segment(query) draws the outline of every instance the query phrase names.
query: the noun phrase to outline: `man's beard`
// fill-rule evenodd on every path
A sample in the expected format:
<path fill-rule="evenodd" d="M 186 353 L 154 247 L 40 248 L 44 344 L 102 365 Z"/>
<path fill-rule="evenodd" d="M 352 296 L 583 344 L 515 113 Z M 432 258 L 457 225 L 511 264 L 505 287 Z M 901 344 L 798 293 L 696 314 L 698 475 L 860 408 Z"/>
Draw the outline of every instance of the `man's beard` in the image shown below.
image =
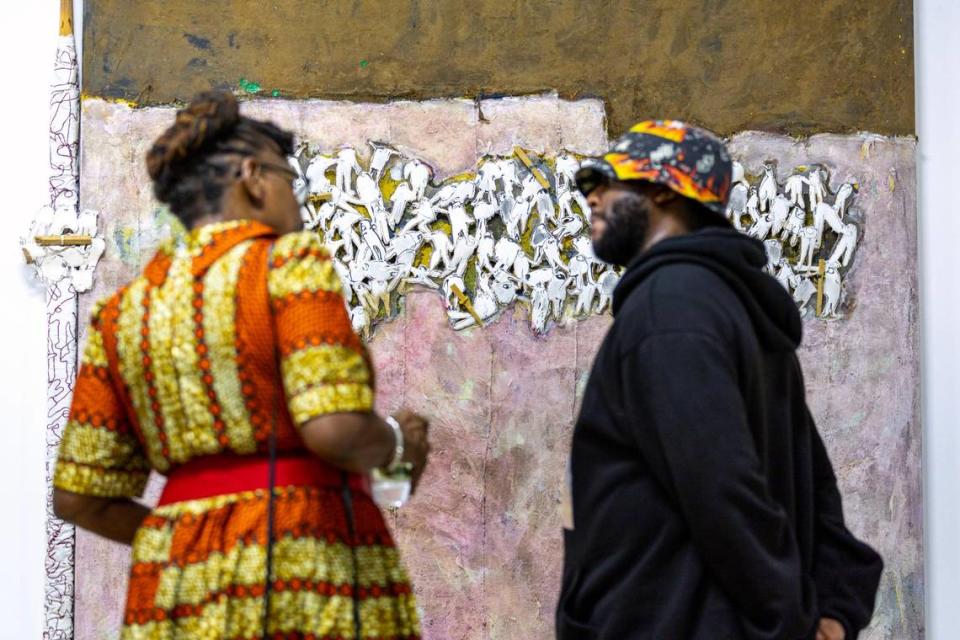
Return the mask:
<path fill-rule="evenodd" d="M 649 229 L 650 221 L 650 209 L 647 199 L 639 194 L 627 193 L 612 204 L 605 218 L 605 228 L 603 234 L 593 242 L 594 253 L 600 260 L 616 266 L 627 266 L 638 253 L 643 245 Z"/>

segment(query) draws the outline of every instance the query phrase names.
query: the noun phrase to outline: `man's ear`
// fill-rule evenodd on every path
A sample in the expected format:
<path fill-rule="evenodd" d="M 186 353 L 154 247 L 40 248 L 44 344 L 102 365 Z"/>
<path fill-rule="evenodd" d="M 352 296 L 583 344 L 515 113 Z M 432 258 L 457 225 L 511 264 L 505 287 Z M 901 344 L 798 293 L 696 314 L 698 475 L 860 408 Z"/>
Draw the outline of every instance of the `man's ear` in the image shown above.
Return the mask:
<path fill-rule="evenodd" d="M 250 200 L 256 204 L 262 203 L 266 195 L 266 191 L 263 179 L 263 172 L 258 162 L 252 157 L 247 156 L 242 159 L 240 166 L 239 182 Z"/>
<path fill-rule="evenodd" d="M 654 193 L 649 198 L 657 205 L 662 207 L 676 200 L 681 196 L 669 188 L 661 187 L 656 189 Z"/>

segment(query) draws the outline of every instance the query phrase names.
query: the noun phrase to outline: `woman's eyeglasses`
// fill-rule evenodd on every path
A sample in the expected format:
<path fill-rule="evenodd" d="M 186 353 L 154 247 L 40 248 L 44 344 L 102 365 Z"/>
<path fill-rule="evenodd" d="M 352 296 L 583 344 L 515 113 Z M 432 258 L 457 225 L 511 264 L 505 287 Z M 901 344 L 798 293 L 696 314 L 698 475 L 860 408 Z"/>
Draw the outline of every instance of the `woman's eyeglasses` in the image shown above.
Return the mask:
<path fill-rule="evenodd" d="M 259 164 L 265 170 L 271 170 L 285 175 L 289 177 L 292 189 L 299 206 L 303 207 L 306 204 L 307 198 L 310 192 L 309 183 L 305 175 L 300 174 L 288 165 L 282 165 L 264 161 L 260 161 Z"/>

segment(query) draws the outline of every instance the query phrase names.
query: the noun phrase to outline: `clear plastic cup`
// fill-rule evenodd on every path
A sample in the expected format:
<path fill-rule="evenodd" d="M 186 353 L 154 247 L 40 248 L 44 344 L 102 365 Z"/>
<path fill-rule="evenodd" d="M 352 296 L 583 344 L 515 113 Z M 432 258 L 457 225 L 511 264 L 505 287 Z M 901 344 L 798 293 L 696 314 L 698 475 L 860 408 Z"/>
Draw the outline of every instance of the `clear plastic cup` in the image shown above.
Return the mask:
<path fill-rule="evenodd" d="M 412 465 L 405 463 L 397 466 L 393 471 L 389 472 L 380 469 L 376 469 L 371 472 L 371 483 L 373 499 L 381 508 L 390 509 L 396 509 L 401 507 L 409 500 L 412 484 Z"/>

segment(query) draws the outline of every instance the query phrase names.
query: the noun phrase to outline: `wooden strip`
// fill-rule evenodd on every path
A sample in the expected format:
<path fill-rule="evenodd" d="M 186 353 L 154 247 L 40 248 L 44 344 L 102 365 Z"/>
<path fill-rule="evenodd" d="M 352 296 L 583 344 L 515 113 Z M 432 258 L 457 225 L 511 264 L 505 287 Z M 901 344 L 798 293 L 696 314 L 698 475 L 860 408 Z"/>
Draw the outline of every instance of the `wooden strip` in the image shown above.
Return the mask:
<path fill-rule="evenodd" d="M 818 264 L 817 298 L 816 311 L 816 316 L 820 317 L 822 313 L 824 292 L 824 287 L 826 264 L 825 260 L 821 258 Z"/>
<path fill-rule="evenodd" d="M 43 236 L 37 236 L 33 239 L 38 246 L 89 246 L 92 242 L 92 237 L 88 235 L 45 235 Z"/>
<path fill-rule="evenodd" d="M 533 163 L 525 151 L 521 147 L 517 146 L 514 149 L 514 154 L 527 168 L 544 189 L 550 189 L 550 185 L 543 174 Z"/>
<path fill-rule="evenodd" d="M 74 34 L 73 23 L 73 0 L 61 0 L 60 13 L 60 25 L 59 36 L 70 36 Z"/>
<path fill-rule="evenodd" d="M 473 318 L 479 327 L 482 327 L 484 324 L 482 320 L 476 312 L 470 300 L 456 284 L 452 284 L 450 288 L 459 301 Z"/>

